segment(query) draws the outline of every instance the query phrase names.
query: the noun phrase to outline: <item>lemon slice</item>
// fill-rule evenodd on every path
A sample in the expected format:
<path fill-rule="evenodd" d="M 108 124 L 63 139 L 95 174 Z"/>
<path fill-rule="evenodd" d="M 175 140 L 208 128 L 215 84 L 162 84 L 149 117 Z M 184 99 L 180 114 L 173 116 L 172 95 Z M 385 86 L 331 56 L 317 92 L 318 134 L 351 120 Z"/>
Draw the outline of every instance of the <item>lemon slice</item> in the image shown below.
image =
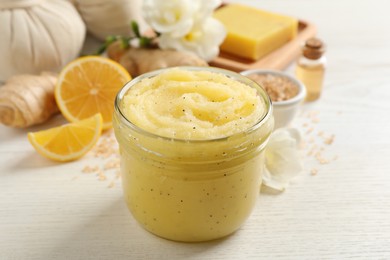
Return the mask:
<path fill-rule="evenodd" d="M 97 113 L 101 114 L 103 118 L 103 130 L 112 127 L 112 117 L 114 109 L 114 101 L 117 93 L 125 83 L 129 81 L 131 77 L 125 68 L 118 63 L 112 60 L 98 56 L 86 56 L 77 59 L 66 65 L 59 74 L 58 81 L 55 90 L 55 96 L 57 104 L 61 112 L 66 119 L 71 122 L 75 122 L 92 116 Z"/>
<path fill-rule="evenodd" d="M 99 113 L 89 118 L 73 123 L 67 124 L 60 126 L 37 132 L 28 132 L 28 139 L 37 152 L 43 156 L 49 159 L 63 162 L 78 159 L 88 152 L 96 143 L 101 135 L 103 123 L 102 117 Z"/>

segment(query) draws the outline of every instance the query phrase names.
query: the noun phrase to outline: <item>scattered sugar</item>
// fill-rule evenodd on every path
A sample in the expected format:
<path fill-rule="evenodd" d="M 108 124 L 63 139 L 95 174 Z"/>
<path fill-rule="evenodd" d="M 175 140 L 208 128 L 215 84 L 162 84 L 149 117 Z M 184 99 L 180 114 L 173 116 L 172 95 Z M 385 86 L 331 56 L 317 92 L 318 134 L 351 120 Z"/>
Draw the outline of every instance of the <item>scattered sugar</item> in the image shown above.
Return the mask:
<path fill-rule="evenodd" d="M 316 175 L 317 175 L 318 171 L 318 169 L 314 168 L 312 168 L 310 172 L 312 176 L 313 174 L 313 176 Z"/>
<path fill-rule="evenodd" d="M 301 147 L 305 158 L 309 162 L 312 158 L 312 162 L 316 166 L 310 169 L 310 175 L 314 176 L 318 174 L 320 168 L 325 165 L 330 163 L 338 159 L 337 155 L 330 156 L 328 149 L 335 141 L 336 137 L 334 134 L 326 133 L 323 129 L 318 129 L 320 125 L 320 112 L 312 110 L 313 111 L 303 111 L 299 116 L 298 120 L 301 120 L 301 123 L 303 135 Z M 338 112 L 337 115 L 341 115 L 341 112 Z"/>
<path fill-rule="evenodd" d="M 97 174 L 98 178 L 99 181 L 103 181 L 107 180 L 107 175 L 106 177 L 105 172 L 100 169 L 99 170 Z"/>
<path fill-rule="evenodd" d="M 95 173 L 99 171 L 99 166 L 95 165 L 95 166 L 86 165 L 82 170 L 83 173 Z"/>
<path fill-rule="evenodd" d="M 325 144 L 330 145 L 334 142 L 335 135 L 333 134 L 330 136 L 325 138 L 324 141 Z"/>
<path fill-rule="evenodd" d="M 115 187 L 115 181 L 111 181 L 109 185 L 108 184 L 108 188 L 112 188 Z"/>
<path fill-rule="evenodd" d="M 312 127 L 310 127 L 306 132 L 306 134 L 311 134 L 309 133 L 313 132 L 314 128 Z"/>
<path fill-rule="evenodd" d="M 316 124 L 320 122 L 321 121 L 317 118 L 313 118 L 311 121 L 311 122 Z"/>
<path fill-rule="evenodd" d="M 103 169 L 105 170 L 114 169 L 118 169 L 120 166 L 120 159 L 118 158 L 110 158 L 109 161 L 107 161 L 104 165 Z"/>
<path fill-rule="evenodd" d="M 121 176 L 120 171 L 120 159 L 118 145 L 115 138 L 113 131 L 109 130 L 102 134 L 99 141 L 95 147 L 89 152 L 85 159 L 86 163 L 81 170 L 82 173 L 87 174 L 91 174 L 96 177 L 96 180 L 102 182 L 108 182 L 107 188 L 112 188 L 116 187 L 116 183 L 119 181 Z"/>

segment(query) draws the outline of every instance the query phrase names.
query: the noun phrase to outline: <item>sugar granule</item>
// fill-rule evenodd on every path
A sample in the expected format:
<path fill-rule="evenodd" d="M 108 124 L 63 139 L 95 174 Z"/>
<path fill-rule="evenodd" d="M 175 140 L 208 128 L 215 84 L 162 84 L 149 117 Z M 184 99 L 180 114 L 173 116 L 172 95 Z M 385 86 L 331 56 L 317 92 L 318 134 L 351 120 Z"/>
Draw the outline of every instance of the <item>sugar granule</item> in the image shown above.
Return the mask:
<path fill-rule="evenodd" d="M 311 157 L 318 166 L 324 165 L 336 160 L 339 157 L 335 156 L 332 157 L 327 155 L 327 148 L 334 143 L 335 138 L 335 134 L 327 134 L 322 130 L 318 130 L 319 123 L 320 121 L 319 117 L 320 111 L 308 111 L 300 113 L 300 119 L 302 119 L 302 126 L 305 130 L 303 136 L 303 143 L 306 145 L 301 145 L 301 150 L 305 151 L 304 155 L 308 161 Z M 310 175 L 317 175 L 319 170 L 316 168 L 312 168 L 310 171 Z"/>
<path fill-rule="evenodd" d="M 81 172 L 89 174 L 93 173 L 98 181 L 110 181 L 107 187 L 112 188 L 116 186 L 115 183 L 120 177 L 120 158 L 119 154 L 118 145 L 115 138 L 112 130 L 104 133 L 100 138 L 99 142 L 95 146 L 89 153 L 89 155 L 100 160 L 97 163 L 96 160 L 89 164 L 84 166 Z M 89 161 L 93 161 L 90 158 Z"/>
<path fill-rule="evenodd" d="M 299 91 L 298 86 L 286 77 L 269 74 L 258 74 L 254 73 L 247 76 L 254 81 L 261 85 L 266 91 L 270 97 L 272 101 L 276 102 L 278 101 L 282 101 L 290 99 L 298 94 Z"/>

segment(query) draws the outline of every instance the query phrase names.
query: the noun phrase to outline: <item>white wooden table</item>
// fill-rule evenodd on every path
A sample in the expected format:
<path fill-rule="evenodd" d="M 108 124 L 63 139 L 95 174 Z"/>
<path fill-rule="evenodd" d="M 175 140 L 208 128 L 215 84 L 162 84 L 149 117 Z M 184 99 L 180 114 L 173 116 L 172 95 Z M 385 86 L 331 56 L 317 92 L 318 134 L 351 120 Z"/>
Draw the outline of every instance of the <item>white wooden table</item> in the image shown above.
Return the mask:
<path fill-rule="evenodd" d="M 26 132 L 41 129 L 36 127 L 25 130 L 17 130 L 0 126 L 0 259 L 390 259 L 390 27 L 389 2 L 385 0 L 334 1 L 304 0 L 276 0 L 252 1 L 248 0 L 243 3 L 309 20 L 317 25 L 319 35 L 328 45 L 327 55 L 329 63 L 323 95 L 319 101 L 303 105 L 301 114 L 294 121 L 294 126 L 300 129 L 307 144 L 303 151 L 306 169 L 283 194 L 262 193 L 252 215 L 240 230 L 228 238 L 214 242 L 191 244 L 171 242 L 157 237 L 143 230 L 130 215 L 122 199 L 121 184 L 114 171 L 99 176 L 81 172 L 84 166 L 97 164 L 98 160 L 90 154 L 81 160 L 64 164 L 53 163 L 38 156 L 27 141 Z M 309 154 L 313 149 L 321 152 L 321 159 Z M 53 120 L 51 124 L 64 120 L 60 117 Z M 333 135 L 334 143 L 326 144 Z"/>

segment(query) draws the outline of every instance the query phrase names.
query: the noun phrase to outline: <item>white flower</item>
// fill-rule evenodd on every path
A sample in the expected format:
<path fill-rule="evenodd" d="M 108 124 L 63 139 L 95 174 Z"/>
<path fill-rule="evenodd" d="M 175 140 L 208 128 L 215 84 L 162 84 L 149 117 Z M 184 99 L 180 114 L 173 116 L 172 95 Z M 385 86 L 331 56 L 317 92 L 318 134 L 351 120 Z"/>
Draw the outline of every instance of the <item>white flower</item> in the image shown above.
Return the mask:
<path fill-rule="evenodd" d="M 185 36 L 178 38 L 173 37 L 168 34 L 161 34 L 159 45 L 161 49 L 174 49 L 180 51 L 188 51 L 197 54 L 201 58 L 207 61 L 211 60 L 217 56 L 219 52 L 219 46 L 223 41 L 226 35 L 226 31 L 223 25 L 217 20 L 211 17 L 209 17 L 200 23 L 195 25 Z"/>
<path fill-rule="evenodd" d="M 143 7 L 143 11 L 144 17 L 154 31 L 159 33 L 159 47 L 162 49 L 172 49 L 180 51 L 189 51 L 197 55 L 207 61 L 211 60 L 219 54 L 219 46 L 223 41 L 226 35 L 226 31 L 222 23 L 212 17 L 213 11 L 221 4 L 221 0 L 144 0 Z"/>
<path fill-rule="evenodd" d="M 288 128 L 279 128 L 272 133 L 268 144 L 265 151 L 265 155 L 266 163 L 265 162 L 266 169 L 263 178 L 263 185 L 282 191 L 287 187 L 291 179 L 298 175 L 303 169 L 303 163 L 299 153 L 298 146 L 300 139 L 300 135 L 297 129 Z"/>
<path fill-rule="evenodd" d="M 149 25 L 157 32 L 164 34 L 169 33 L 173 37 L 181 37 L 187 34 L 191 29 L 194 23 L 194 17 L 199 8 L 198 2 L 193 0 L 144 0 L 142 8 L 144 18 Z"/>

